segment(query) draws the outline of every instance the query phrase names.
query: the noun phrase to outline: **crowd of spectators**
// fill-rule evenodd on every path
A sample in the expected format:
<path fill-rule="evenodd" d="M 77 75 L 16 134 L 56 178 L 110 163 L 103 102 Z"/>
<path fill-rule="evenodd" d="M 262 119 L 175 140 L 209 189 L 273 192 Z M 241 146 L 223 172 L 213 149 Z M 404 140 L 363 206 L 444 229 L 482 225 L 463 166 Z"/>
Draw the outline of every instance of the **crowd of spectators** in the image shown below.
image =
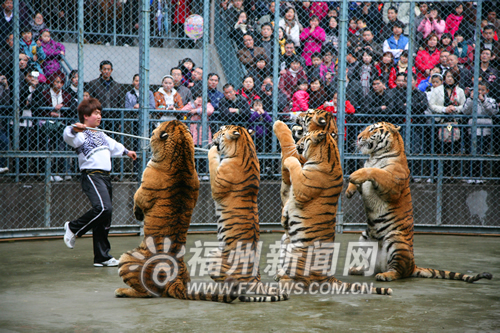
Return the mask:
<path fill-rule="evenodd" d="M 474 51 L 480 48 L 479 98 L 477 134 L 482 138 L 477 150 L 483 154 L 499 152 L 490 138 L 495 133 L 485 125 L 498 124 L 500 44 L 497 33 L 500 26 L 494 2 L 484 2 L 480 40 L 475 40 L 475 5 L 471 2 L 423 2 L 411 7 L 410 3 L 382 2 L 350 3 L 347 42 L 346 73 L 338 74 L 339 17 L 339 2 L 280 1 L 280 21 L 274 23 L 275 1 L 230 0 L 221 2 L 221 11 L 233 50 L 240 63 L 244 74 L 242 82 L 230 82 L 219 88 L 220 76 L 216 73 L 208 73 L 208 98 L 207 115 L 211 121 L 244 123 L 255 130 L 259 151 L 268 151 L 270 141 L 274 92 L 278 93 L 278 111 L 284 119 L 293 119 L 295 114 L 313 108 L 323 108 L 335 113 L 337 109 L 337 84 L 340 75 L 345 76 L 346 88 L 346 114 L 363 116 L 348 118 L 349 123 L 362 124 L 385 120 L 400 124 L 406 121 L 406 91 L 408 71 L 413 71 L 411 116 L 414 124 L 436 123 L 470 125 L 470 118 L 452 116 L 472 113 L 472 92 L 474 73 Z M 67 77 L 61 71 L 58 58 L 65 53 L 64 45 L 52 39 L 50 27 L 44 22 L 44 11 L 37 12 L 30 18 L 23 18 L 20 41 L 12 41 L 12 0 L 3 0 L 2 7 L 4 15 L 0 17 L 1 53 L 11 59 L 13 42 L 19 42 L 21 53 L 19 61 L 23 116 L 61 117 L 77 104 L 78 72 L 73 72 Z M 197 146 L 207 145 L 201 139 L 201 101 L 203 69 L 195 64 L 192 59 L 185 58 L 166 72 L 161 81 L 152 83 L 149 95 L 150 118 L 159 120 L 180 119 L 189 121 Z M 99 64 L 100 76 L 85 83 L 85 96 L 99 97 L 104 109 L 139 109 L 139 75 L 134 75 L 129 85 L 118 84 L 113 78 L 113 64 L 105 59 Z M 444 141 L 442 133 L 429 133 L 423 128 L 413 138 L 421 143 L 412 145 L 413 153 L 431 153 L 429 140 L 439 140 L 432 153 L 469 153 L 471 131 L 462 126 L 460 140 Z M 11 97 L 10 89 L 14 81 L 11 63 L 3 63 L 0 69 L 0 99 L 5 104 Z M 277 61 L 279 68 L 278 88 L 273 85 L 272 67 Z M 105 117 L 118 119 L 124 115 L 121 110 L 108 111 Z M 186 17 L 172 20 L 172 29 L 179 30 Z M 26 137 L 30 136 L 29 127 L 43 125 L 22 121 Z M 409 36 L 409 15 L 415 15 L 413 36 Z M 347 130 L 348 148 L 356 136 L 356 130 Z M 31 149 L 41 141 L 31 138 L 24 148 Z M 9 145 L 9 138 L 1 132 L 0 145 Z M 414 55 L 408 54 L 409 38 L 414 40 Z M 279 59 L 274 58 L 274 43 L 279 43 Z M 58 149 L 58 142 L 53 141 L 48 149 Z M 58 12 L 57 17 L 67 16 L 67 9 Z M 453 164 L 444 171 L 453 175 Z M 277 41 L 273 37 L 275 28 L 279 28 Z M 177 5 L 187 7 L 190 3 L 181 1 Z M 409 68 L 409 58 L 413 56 L 413 68 Z M 42 141 L 46 146 L 50 139 Z M 65 170 L 62 164 L 57 170 Z"/>

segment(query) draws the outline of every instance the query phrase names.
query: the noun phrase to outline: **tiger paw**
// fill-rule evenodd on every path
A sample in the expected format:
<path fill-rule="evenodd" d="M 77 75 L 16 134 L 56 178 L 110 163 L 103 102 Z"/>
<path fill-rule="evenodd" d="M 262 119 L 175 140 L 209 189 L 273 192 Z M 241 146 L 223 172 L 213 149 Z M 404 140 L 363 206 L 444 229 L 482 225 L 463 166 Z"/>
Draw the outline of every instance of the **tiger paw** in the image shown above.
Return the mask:
<path fill-rule="evenodd" d="M 377 281 L 382 281 L 389 282 L 397 279 L 397 273 L 393 272 L 384 272 L 386 273 L 382 273 L 376 274 L 376 276 L 375 277 Z"/>
<path fill-rule="evenodd" d="M 278 137 L 279 133 L 287 132 L 291 133 L 291 131 L 288 127 L 283 121 L 279 120 L 278 120 L 274 123 L 273 127 L 273 131 Z"/>
<path fill-rule="evenodd" d="M 368 180 L 367 177 L 365 170 L 361 169 L 352 173 L 349 177 L 349 182 L 356 185 L 360 185 L 366 181 Z"/>
<path fill-rule="evenodd" d="M 357 188 L 354 184 L 350 183 L 349 182 L 348 188 L 347 188 L 345 193 L 347 198 L 349 199 L 356 193 L 357 189 Z"/>
<path fill-rule="evenodd" d="M 366 270 L 364 266 L 359 266 L 361 267 L 351 267 L 348 272 L 348 275 L 364 275 L 365 270 Z"/>

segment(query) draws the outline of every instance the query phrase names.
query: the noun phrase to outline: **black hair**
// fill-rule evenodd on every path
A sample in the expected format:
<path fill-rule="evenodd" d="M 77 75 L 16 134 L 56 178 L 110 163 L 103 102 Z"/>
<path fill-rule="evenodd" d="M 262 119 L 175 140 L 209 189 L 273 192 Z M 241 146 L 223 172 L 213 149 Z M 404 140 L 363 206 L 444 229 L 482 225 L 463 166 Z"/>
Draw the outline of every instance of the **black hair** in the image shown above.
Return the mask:
<path fill-rule="evenodd" d="M 134 74 L 132 82 L 133 81 L 134 81 L 136 77 L 139 77 L 139 74 Z"/>
<path fill-rule="evenodd" d="M 319 52 L 315 52 L 311 55 L 311 59 L 314 58 L 320 58 L 321 60 L 321 53 Z"/>
<path fill-rule="evenodd" d="M 391 6 L 387 9 L 389 10 L 387 11 L 392 10 L 397 14 L 398 12 L 397 8 L 393 6 Z"/>
<path fill-rule="evenodd" d="M 489 24 L 487 25 L 483 28 L 483 32 L 486 30 L 494 30 L 492 31 L 496 32 L 496 29 L 494 25 Z"/>
<path fill-rule="evenodd" d="M 269 22 L 265 22 L 267 23 L 262 24 L 261 29 L 261 31 L 263 27 L 264 28 L 266 26 L 270 27 L 272 31 L 273 30 L 274 30 L 273 26 Z"/>
<path fill-rule="evenodd" d="M 213 76 L 217 76 L 218 80 L 220 80 L 220 76 L 216 73 L 212 73 L 214 72 L 210 73 L 209 73 L 207 77 L 207 79 L 209 79 Z"/>
<path fill-rule="evenodd" d="M 77 73 L 78 75 L 78 70 L 75 69 L 71 71 L 69 75 L 69 79 L 70 81 L 74 78 Z"/>
<path fill-rule="evenodd" d="M 223 87 L 223 91 L 228 88 L 231 87 L 234 89 L 234 85 L 230 83 L 226 83 Z"/>
<path fill-rule="evenodd" d="M 112 66 L 111 67 L 111 69 L 113 69 L 113 65 L 112 65 L 111 61 L 107 60 L 103 60 L 103 62 L 102 60 L 99 66 L 99 69 L 102 70 L 103 66 L 108 65 Z"/>
<path fill-rule="evenodd" d="M 179 67 L 174 67 L 170 69 L 170 74 L 172 75 L 173 70 L 179 70 L 182 74 L 182 69 Z"/>

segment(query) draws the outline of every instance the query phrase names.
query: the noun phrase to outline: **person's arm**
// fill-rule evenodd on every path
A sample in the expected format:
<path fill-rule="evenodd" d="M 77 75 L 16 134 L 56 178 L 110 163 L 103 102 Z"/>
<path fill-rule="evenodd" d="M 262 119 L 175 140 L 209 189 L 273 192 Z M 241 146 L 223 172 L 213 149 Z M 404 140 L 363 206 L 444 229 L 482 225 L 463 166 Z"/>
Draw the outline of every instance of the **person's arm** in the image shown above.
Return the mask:
<path fill-rule="evenodd" d="M 134 160 L 138 157 L 134 151 L 130 151 L 125 148 L 122 144 L 111 138 L 105 134 L 104 135 L 110 151 L 110 155 L 113 156 L 122 156 L 126 155 Z"/>
<path fill-rule="evenodd" d="M 463 108 L 462 111 L 463 114 L 470 115 L 472 114 L 473 104 L 473 99 L 471 98 L 467 98 Z"/>
<path fill-rule="evenodd" d="M 177 110 L 181 110 L 184 106 L 182 99 L 179 93 L 177 91 L 174 95 L 174 108 Z"/>
<path fill-rule="evenodd" d="M 463 107 L 464 109 L 465 99 L 466 101 L 464 90 L 460 88 L 458 87 L 459 86 L 455 87 L 457 95 L 457 99 L 458 104 L 455 108 L 455 113 L 462 113 Z"/>
<path fill-rule="evenodd" d="M 433 20 L 433 29 L 437 35 L 441 35 L 443 34 L 446 27 L 446 23 L 444 20 L 436 21 L 438 20 Z"/>
<path fill-rule="evenodd" d="M 311 37 L 315 40 L 320 43 L 322 43 L 324 42 L 326 38 L 326 34 L 324 30 L 320 26 L 319 28 L 318 26 L 314 32 Z"/>
<path fill-rule="evenodd" d="M 125 97 L 125 106 L 123 106 L 127 109 L 133 109 L 135 104 L 133 103 L 132 98 L 132 94 L 129 92 L 128 91 Z"/>
<path fill-rule="evenodd" d="M 417 29 L 418 32 L 422 32 L 424 38 L 430 33 L 429 29 L 427 27 L 428 18 L 424 18 L 421 22 Z"/>
<path fill-rule="evenodd" d="M 311 34 L 310 35 L 310 30 L 309 28 L 305 28 L 302 32 L 301 34 L 300 32 L 300 41 L 305 41 L 309 38 Z"/>
<path fill-rule="evenodd" d="M 433 113 L 438 114 L 446 114 L 446 108 L 444 105 L 444 95 L 443 86 L 438 87 L 432 90 L 431 91 L 429 95 L 429 107 Z"/>
<path fill-rule="evenodd" d="M 73 126 L 67 126 L 64 130 L 63 134 L 63 138 L 66 143 L 72 147 L 75 148 L 82 146 L 85 140 L 85 137 L 83 133 L 77 133 L 73 128 Z"/>
<path fill-rule="evenodd" d="M 485 99 L 483 103 L 482 104 L 484 112 L 486 115 L 493 116 L 497 114 L 498 112 L 498 105 L 495 99 L 490 97 L 485 97 Z"/>
<path fill-rule="evenodd" d="M 148 91 L 149 93 L 149 108 L 151 109 L 155 109 L 155 99 L 152 91 Z"/>

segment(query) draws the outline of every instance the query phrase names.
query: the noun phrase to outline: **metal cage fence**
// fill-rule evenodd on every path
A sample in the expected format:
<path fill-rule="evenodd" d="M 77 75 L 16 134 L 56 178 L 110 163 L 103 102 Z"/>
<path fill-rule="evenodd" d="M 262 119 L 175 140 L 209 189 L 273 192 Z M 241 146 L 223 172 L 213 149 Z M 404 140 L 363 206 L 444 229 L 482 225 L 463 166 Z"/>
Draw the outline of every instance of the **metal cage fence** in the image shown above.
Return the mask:
<path fill-rule="evenodd" d="M 3 29 L 2 46 L 0 89 L 1 114 L 0 157 L 2 200 L 0 237 L 60 234 L 63 221 L 86 210 L 89 206 L 78 185 L 79 171 L 76 155 L 60 138 L 61 128 L 77 121 L 76 105 L 88 95 L 99 98 L 104 107 L 102 128 L 147 137 L 159 122 L 178 118 L 191 127 L 197 147 L 208 148 L 212 135 L 224 124 L 239 124 L 255 130 L 255 141 L 261 168 L 259 207 L 261 224 L 279 229 L 281 160 L 279 144 L 272 132 L 272 123 L 279 118 L 292 126 L 298 113 L 322 106 L 337 115 L 341 159 L 345 177 L 362 166 L 364 159 L 356 150 L 356 136 L 368 125 L 380 120 L 400 124 L 411 171 L 416 230 L 497 233 L 499 162 L 499 137 L 498 22 L 492 15 L 497 10 L 491 1 L 466 2 L 400 1 L 333 2 L 259 1 L 88 1 L 68 2 L 15 0 L 10 37 Z M 131 214 L 132 198 L 149 154 L 146 141 L 126 137 L 110 135 L 130 149 L 138 151 L 139 159 L 135 162 L 125 158 L 113 158 L 114 196 L 114 224 L 117 231 L 139 230 L 140 226 Z M 214 229 L 216 221 L 214 205 L 210 195 L 206 154 L 196 152 L 196 165 L 202 185 L 191 228 Z M 362 229 L 365 221 L 360 198 L 340 199 L 337 231 Z M 56 102 L 52 99 L 54 89 L 63 91 Z M 28 29 L 31 33 L 31 43 L 25 39 Z"/>

